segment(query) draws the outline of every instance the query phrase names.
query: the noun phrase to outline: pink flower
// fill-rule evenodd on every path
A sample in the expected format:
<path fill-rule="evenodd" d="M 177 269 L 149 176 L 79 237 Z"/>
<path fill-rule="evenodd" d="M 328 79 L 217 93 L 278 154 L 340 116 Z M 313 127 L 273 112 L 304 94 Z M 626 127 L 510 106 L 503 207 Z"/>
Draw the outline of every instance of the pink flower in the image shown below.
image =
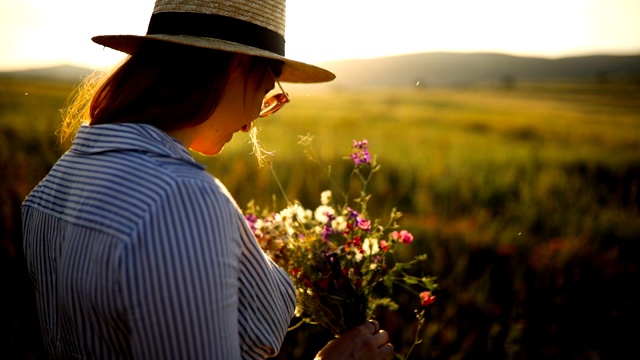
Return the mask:
<path fill-rule="evenodd" d="M 369 220 L 362 218 L 358 218 L 357 221 L 358 226 L 363 230 L 365 231 L 369 231 L 371 228 L 371 224 Z"/>
<path fill-rule="evenodd" d="M 426 307 L 434 303 L 436 299 L 436 296 L 432 295 L 431 294 L 429 291 L 423 291 L 420 295 L 421 301 L 421 305 L 424 307 Z"/>
<path fill-rule="evenodd" d="M 400 233 L 401 238 L 403 243 L 408 244 L 410 244 L 414 239 L 413 235 L 409 232 L 405 230 L 402 230 Z"/>
<path fill-rule="evenodd" d="M 392 238 L 396 240 L 406 244 L 410 244 L 414 239 L 413 235 L 409 232 L 405 230 L 401 230 L 400 232 L 395 231 L 390 234 Z"/>

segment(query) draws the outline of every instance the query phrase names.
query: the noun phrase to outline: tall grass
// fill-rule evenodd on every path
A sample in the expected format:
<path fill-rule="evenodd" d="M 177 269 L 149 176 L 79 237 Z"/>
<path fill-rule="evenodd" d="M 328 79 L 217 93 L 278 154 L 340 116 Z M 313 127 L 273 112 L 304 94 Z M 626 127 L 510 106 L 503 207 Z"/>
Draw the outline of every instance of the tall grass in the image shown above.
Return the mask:
<path fill-rule="evenodd" d="M 320 192 L 331 186 L 326 173 L 306 157 L 297 142 L 299 135 L 312 134 L 316 152 L 341 188 L 347 186 L 350 164 L 346 157 L 353 139 L 367 139 L 383 167 L 369 188 L 373 196 L 370 207 L 374 216 L 384 217 L 393 206 L 406 214 L 401 223 L 415 232 L 417 248 L 431 257 L 427 271 L 439 277 L 438 301 L 431 309 L 421 346 L 414 351 L 415 358 L 493 358 L 526 359 L 549 358 L 608 358 L 637 352 L 625 327 L 634 325 L 640 316 L 633 306 L 640 299 L 629 290 L 638 282 L 638 266 L 640 155 L 640 89 L 626 84 L 531 84 L 521 84 L 510 90 L 487 87 L 459 89 L 408 89 L 316 92 L 297 87 L 284 111 L 258 122 L 262 143 L 276 154 L 269 159 L 289 198 L 299 200 L 309 208 L 318 204 Z M 3 128 L 0 158 L 4 176 L 2 183 L 3 246 L 14 259 L 19 255 L 19 202 L 65 149 L 57 146 L 54 133 L 70 86 L 56 83 L 0 83 L 0 124 Z M 242 208 L 252 199 L 263 205 L 285 204 L 269 167 L 259 168 L 244 134 L 237 134 L 221 155 L 212 158 L 196 157 L 228 186 Z M 330 335 L 309 326 L 289 332 L 280 358 L 310 358 Z M 378 314 L 400 353 L 412 340 L 413 313 L 398 312 Z M 400 304 L 411 305 L 417 300 L 401 292 Z M 27 345 L 14 343 L 13 349 L 24 349 Z M 14 320 L 13 328 L 22 329 Z"/>
<path fill-rule="evenodd" d="M 316 149 L 322 161 L 340 178 L 348 172 L 349 160 L 343 160 L 353 139 L 368 138 L 373 152 L 378 154 L 383 170 L 373 185 L 381 212 L 398 205 L 412 220 L 420 222 L 435 217 L 446 220 L 472 217 L 487 228 L 490 240 L 496 242 L 511 241 L 517 233 L 536 240 L 558 236 L 580 236 L 594 231 L 594 217 L 613 212 L 637 214 L 637 172 L 640 165 L 640 99 L 637 91 L 607 93 L 604 89 L 574 88 L 575 95 L 568 97 L 566 87 L 516 91 L 477 90 L 377 91 L 353 93 L 325 93 L 295 97 L 286 110 L 270 119 L 260 121 L 261 137 L 266 147 L 276 151 L 272 161 L 291 197 L 310 202 L 319 201 L 314 197 L 329 183 L 316 166 L 306 159 L 297 143 L 298 135 L 313 134 Z M 206 160 L 212 172 L 224 180 L 233 190 L 241 204 L 256 198 L 268 200 L 272 193 L 270 174 L 267 169 L 257 169 L 242 157 L 248 151 L 243 139 L 237 139 L 217 158 Z M 246 178 L 258 179 L 258 183 L 244 189 Z M 553 96 L 553 91 L 561 92 L 557 100 Z M 631 220 L 618 213 L 626 224 Z"/>
<path fill-rule="evenodd" d="M 638 185 L 640 181 L 640 95 L 637 88 L 531 84 L 512 91 L 494 89 L 365 91 L 295 95 L 285 111 L 261 123 L 263 143 L 275 151 L 274 168 L 280 175 L 289 198 L 297 198 L 310 207 L 318 203 L 317 195 L 330 184 L 315 163 L 306 160 L 296 141 L 299 134 L 313 133 L 318 154 L 344 185 L 350 161 L 340 159 L 348 153 L 352 139 L 367 138 L 383 167 L 373 185 L 373 207 L 381 217 L 394 205 L 406 214 L 404 223 L 418 233 L 420 248 L 431 255 L 432 265 L 428 270 L 441 278 L 441 301 L 434 308 L 418 358 L 607 358 L 630 350 L 622 328 L 638 318 L 638 312 L 627 306 L 637 299 L 625 291 L 625 285 L 637 281 L 638 243 L 640 228 Z M 254 198 L 269 204 L 271 194 L 278 194 L 267 169 L 257 170 L 238 158 L 248 148 L 242 140 L 229 145 L 227 153 L 209 162 L 211 171 L 231 186 L 241 205 Z M 402 314 L 399 318 L 388 315 L 385 325 L 395 331 L 396 346 L 401 352 L 410 340 L 411 331 L 401 331 L 412 324 L 412 314 Z M 588 341 L 573 341 L 574 336 Z"/>

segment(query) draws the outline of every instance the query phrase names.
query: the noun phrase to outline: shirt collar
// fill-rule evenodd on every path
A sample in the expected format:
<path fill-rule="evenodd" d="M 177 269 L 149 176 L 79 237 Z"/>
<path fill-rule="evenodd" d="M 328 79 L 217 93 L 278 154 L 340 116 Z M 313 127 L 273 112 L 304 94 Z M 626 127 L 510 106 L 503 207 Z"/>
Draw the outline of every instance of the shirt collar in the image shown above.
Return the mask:
<path fill-rule="evenodd" d="M 86 125 L 81 126 L 76 135 L 70 150 L 78 153 L 91 154 L 115 151 L 140 151 L 155 154 L 180 160 L 204 169 L 203 165 L 197 163 L 188 150 L 178 141 L 163 131 L 151 125 L 146 124 L 126 123 L 120 124 L 107 124 L 90 126 Z"/>

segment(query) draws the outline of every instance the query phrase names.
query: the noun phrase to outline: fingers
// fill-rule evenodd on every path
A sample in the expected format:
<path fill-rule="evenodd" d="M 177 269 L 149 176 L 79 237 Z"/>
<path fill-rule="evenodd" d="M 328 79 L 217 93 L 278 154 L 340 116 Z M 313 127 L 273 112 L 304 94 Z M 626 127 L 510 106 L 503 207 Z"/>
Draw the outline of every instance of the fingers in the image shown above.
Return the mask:
<path fill-rule="evenodd" d="M 380 325 L 376 320 L 372 320 L 347 332 L 331 342 L 320 352 L 318 358 L 335 359 L 341 359 L 346 358 L 362 360 L 390 360 L 394 358 L 395 354 L 393 346 L 389 341 L 389 334 L 384 330 L 380 329 Z"/>
<path fill-rule="evenodd" d="M 386 343 L 386 344 L 380 347 L 378 347 L 376 357 L 378 359 L 390 360 L 395 358 L 395 352 L 392 344 L 390 343 Z"/>
<path fill-rule="evenodd" d="M 376 359 L 381 359 L 390 360 L 394 358 L 395 354 L 394 347 L 389 341 L 389 334 L 384 330 L 380 329 L 380 326 L 378 322 L 374 320 L 367 322 L 370 324 L 369 328 L 373 328 L 374 331 L 371 333 L 374 346 L 376 349 Z"/>
<path fill-rule="evenodd" d="M 372 335 L 378 332 L 380 329 L 379 323 L 375 320 L 370 320 L 368 323 L 368 324 L 373 326 L 373 331 L 370 332 Z"/>
<path fill-rule="evenodd" d="M 376 345 L 377 346 L 381 346 L 387 342 L 388 342 L 389 338 L 388 334 L 385 330 L 381 330 L 380 327 L 379 323 L 375 320 L 370 320 L 367 324 L 369 329 L 374 328 L 368 333 L 373 336 L 373 341 Z"/>
<path fill-rule="evenodd" d="M 388 333 L 384 330 L 380 330 L 373 334 L 372 333 L 375 343 L 379 346 L 389 341 L 389 337 Z"/>

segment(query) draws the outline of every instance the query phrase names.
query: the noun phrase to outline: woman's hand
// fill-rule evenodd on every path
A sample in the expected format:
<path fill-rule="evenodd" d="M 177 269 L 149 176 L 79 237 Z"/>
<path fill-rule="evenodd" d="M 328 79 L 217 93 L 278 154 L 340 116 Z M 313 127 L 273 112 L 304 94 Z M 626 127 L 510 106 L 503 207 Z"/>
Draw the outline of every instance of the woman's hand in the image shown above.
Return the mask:
<path fill-rule="evenodd" d="M 371 359 L 386 360 L 394 359 L 394 350 L 392 344 L 388 342 L 389 337 L 386 331 L 379 329 L 378 321 L 372 320 L 371 321 L 350 330 L 339 337 L 329 342 L 317 355 L 315 360 L 349 360 L 360 359 L 367 360 Z"/>

